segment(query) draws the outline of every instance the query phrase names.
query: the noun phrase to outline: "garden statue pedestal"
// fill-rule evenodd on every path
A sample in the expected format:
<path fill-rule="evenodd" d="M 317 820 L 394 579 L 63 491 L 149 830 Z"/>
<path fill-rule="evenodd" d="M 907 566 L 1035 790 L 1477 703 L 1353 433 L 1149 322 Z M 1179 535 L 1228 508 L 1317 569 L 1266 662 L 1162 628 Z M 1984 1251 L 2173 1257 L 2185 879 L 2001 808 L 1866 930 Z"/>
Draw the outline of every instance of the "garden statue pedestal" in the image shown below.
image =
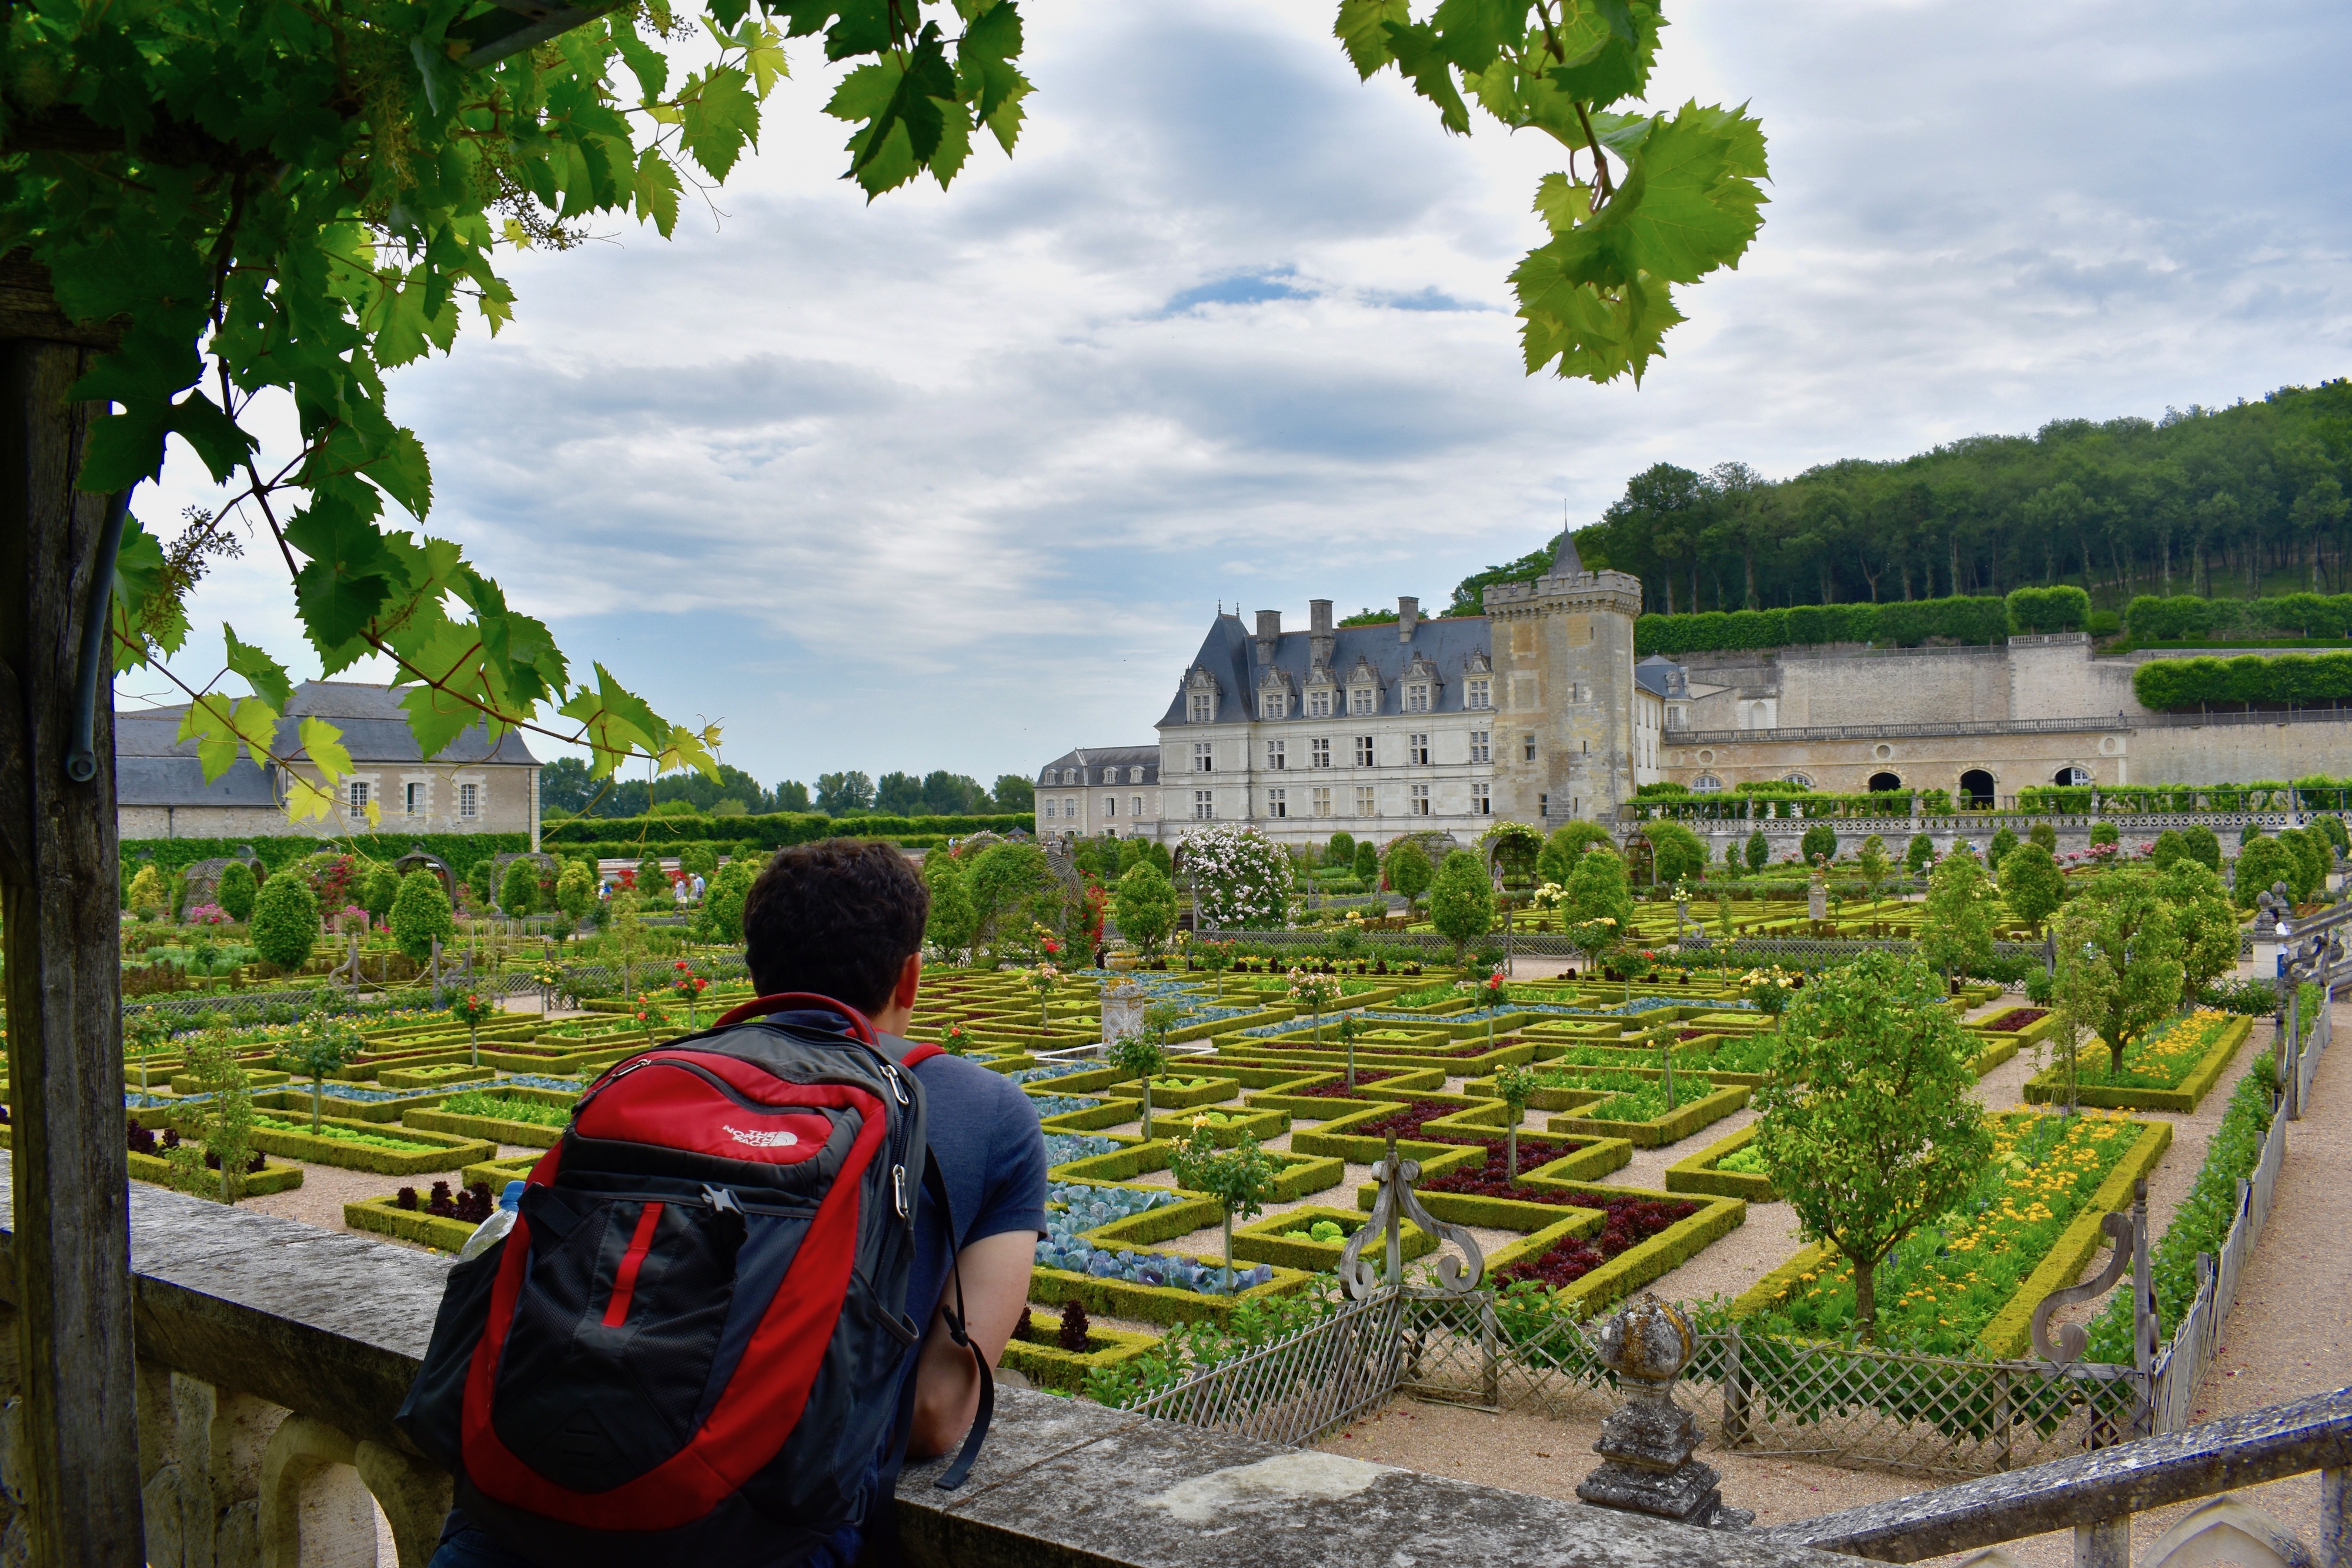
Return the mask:
<path fill-rule="evenodd" d="M 1579 1499 L 1588 1504 L 1639 1512 L 1704 1527 L 1738 1530 L 1752 1522 L 1753 1513 L 1723 1506 L 1717 1471 L 1691 1457 L 1702 1437 L 1696 1418 L 1672 1398 L 1673 1385 L 1691 1356 L 1695 1338 L 1682 1312 L 1646 1291 L 1603 1324 L 1597 1340 L 1598 1357 L 1617 1375 L 1626 1402 L 1604 1419 L 1595 1449 L 1605 1461 L 1576 1487 Z"/>
<path fill-rule="evenodd" d="M 1140 983 L 1131 978 L 1121 977 L 1104 982 L 1101 992 L 1103 1043 L 1108 1046 L 1142 1033 L 1144 1007 L 1149 994 Z"/>
<path fill-rule="evenodd" d="M 1826 878 L 1817 870 L 1811 882 L 1808 892 L 1808 915 L 1810 919 L 1816 922 L 1823 921 L 1828 917 Z"/>

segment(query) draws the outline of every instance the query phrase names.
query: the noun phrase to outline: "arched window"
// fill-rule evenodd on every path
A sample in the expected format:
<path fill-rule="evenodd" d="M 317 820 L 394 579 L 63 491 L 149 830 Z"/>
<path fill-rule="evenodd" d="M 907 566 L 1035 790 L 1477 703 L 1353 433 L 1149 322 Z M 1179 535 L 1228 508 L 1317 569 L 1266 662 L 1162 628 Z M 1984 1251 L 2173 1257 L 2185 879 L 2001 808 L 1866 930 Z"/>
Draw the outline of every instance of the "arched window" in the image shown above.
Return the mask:
<path fill-rule="evenodd" d="M 1801 772 L 1790 772 L 1783 775 L 1783 781 L 1803 789 L 1811 789 L 1814 787 L 1813 780 L 1808 776 Z"/>
<path fill-rule="evenodd" d="M 1958 780 L 1964 805 L 1969 809 L 1990 809 L 1995 802 L 1995 781 L 1991 772 L 1979 768 L 1973 768 L 1964 772 Z"/>
<path fill-rule="evenodd" d="M 2058 769 L 2053 778 L 2053 783 L 2062 787 L 2078 787 L 2090 785 L 2093 781 L 2093 776 L 2087 769 L 2074 765 L 2068 765 Z"/>
<path fill-rule="evenodd" d="M 1898 775 L 1889 772 L 1879 772 L 1871 775 L 1866 788 L 1873 792 L 1897 791 L 1904 788 Z"/>
<path fill-rule="evenodd" d="M 1700 773 L 1692 781 L 1690 787 L 1693 793 L 1710 793 L 1722 791 L 1724 786 L 1720 779 L 1711 773 Z"/>

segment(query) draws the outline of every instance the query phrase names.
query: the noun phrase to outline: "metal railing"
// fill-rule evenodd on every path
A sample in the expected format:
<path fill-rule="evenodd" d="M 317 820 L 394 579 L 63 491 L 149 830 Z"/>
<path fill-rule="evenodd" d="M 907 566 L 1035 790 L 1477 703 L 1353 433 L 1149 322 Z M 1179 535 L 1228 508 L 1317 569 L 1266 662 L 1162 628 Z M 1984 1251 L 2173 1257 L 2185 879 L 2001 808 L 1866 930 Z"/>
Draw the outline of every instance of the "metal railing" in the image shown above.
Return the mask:
<path fill-rule="evenodd" d="M 1407 1298 L 1392 1288 L 1339 1306 L 1329 1317 L 1165 1389 L 1135 1407 L 1138 1412 L 1238 1437 L 1292 1446 L 1304 1445 L 1377 1405 L 1395 1391 Z"/>

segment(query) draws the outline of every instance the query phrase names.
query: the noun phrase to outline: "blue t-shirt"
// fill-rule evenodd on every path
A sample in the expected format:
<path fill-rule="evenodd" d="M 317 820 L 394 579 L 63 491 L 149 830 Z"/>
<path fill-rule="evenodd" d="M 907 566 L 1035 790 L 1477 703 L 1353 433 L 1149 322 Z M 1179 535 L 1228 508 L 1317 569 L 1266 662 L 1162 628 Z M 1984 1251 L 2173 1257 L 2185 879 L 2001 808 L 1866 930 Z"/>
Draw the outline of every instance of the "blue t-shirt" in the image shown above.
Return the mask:
<path fill-rule="evenodd" d="M 928 1183 L 918 1216 L 918 1250 L 909 1276 L 907 1313 L 926 1332 L 948 1280 L 950 1255 L 989 1237 L 1015 1230 L 1045 1235 L 1047 1166 L 1039 1117 L 1021 1088 L 1004 1076 L 963 1058 L 943 1055 L 923 1061 L 913 1070 L 924 1092 L 927 1141 L 949 1197 L 955 1230 L 951 1247 L 947 1228 L 932 1213 Z"/>

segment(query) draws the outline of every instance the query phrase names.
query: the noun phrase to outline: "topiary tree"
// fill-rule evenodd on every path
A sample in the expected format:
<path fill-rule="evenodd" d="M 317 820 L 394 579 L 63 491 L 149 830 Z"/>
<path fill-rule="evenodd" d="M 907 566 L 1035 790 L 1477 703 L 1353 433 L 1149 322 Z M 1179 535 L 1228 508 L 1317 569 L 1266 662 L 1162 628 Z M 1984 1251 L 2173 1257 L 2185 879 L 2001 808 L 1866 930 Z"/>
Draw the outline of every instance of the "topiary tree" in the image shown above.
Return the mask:
<path fill-rule="evenodd" d="M 312 1086 L 311 1134 L 315 1136 L 320 1133 L 324 1077 L 348 1064 L 365 1046 L 358 1030 L 322 1014 L 304 1019 L 279 1051 L 280 1070 L 310 1079 Z"/>
<path fill-rule="evenodd" d="M 125 899 L 131 910 L 141 920 L 158 918 L 163 911 L 167 895 L 163 879 L 156 867 L 150 863 L 142 866 L 132 878 Z"/>
<path fill-rule="evenodd" d="M 1847 1260 L 1854 1274 L 1856 1329 L 1866 1343 L 1876 1339 L 1875 1269 L 1906 1236 L 1950 1209 L 1976 1181 L 1992 1152 L 1981 1109 L 1971 1097 L 1975 1048 L 1958 1019 L 1942 1005 L 1943 990 L 1921 961 L 1892 954 L 1874 953 L 1814 977 L 1780 1021 L 1780 1047 L 1756 1099 L 1760 1113 L 1755 1143 L 1774 1186 L 1798 1217 L 1804 1239 L 1826 1243 Z"/>
<path fill-rule="evenodd" d="M 2179 830 L 2166 829 L 2158 833 L 2151 847 L 2150 859 L 2158 869 L 2168 871 L 2189 856 L 2186 840 Z"/>
<path fill-rule="evenodd" d="M 242 861 L 231 861 L 222 873 L 216 886 L 215 901 L 232 920 L 242 922 L 250 917 L 258 890 L 251 867 Z"/>
<path fill-rule="evenodd" d="M 421 964 L 431 956 L 436 940 L 446 940 L 456 933 L 452 907 L 441 879 L 431 869 L 418 868 L 401 879 L 388 917 L 395 942 L 407 956 Z"/>
<path fill-rule="evenodd" d="M 1751 873 L 1761 872 L 1769 862 L 1770 854 L 1769 842 L 1763 831 L 1759 829 L 1752 831 L 1746 842 L 1744 849 L 1745 862 Z"/>
<path fill-rule="evenodd" d="M 1515 1182 L 1518 1176 L 1516 1143 L 1517 1130 L 1534 1093 L 1539 1085 L 1537 1073 L 1530 1066 L 1507 1064 L 1496 1074 L 1496 1092 L 1510 1112 L 1506 1132 L 1507 1178 Z"/>
<path fill-rule="evenodd" d="M 1562 892 L 1560 906 L 1564 932 L 1590 963 L 1597 964 L 1628 937 L 1633 926 L 1633 906 L 1623 862 L 1612 850 L 1590 850 L 1580 859 Z"/>
<path fill-rule="evenodd" d="M 1805 830 L 1801 841 L 1801 852 L 1806 865 L 1825 864 L 1835 860 L 1839 841 L 1834 830 L 1827 822 L 1815 822 Z"/>
<path fill-rule="evenodd" d="M 1113 894 L 1113 915 L 1121 935 L 1137 945 L 1146 956 L 1155 955 L 1175 926 L 1177 903 L 1173 884 L 1154 862 L 1142 860 L 1120 876 Z"/>
<path fill-rule="evenodd" d="M 1417 914 L 1418 897 L 1430 887 L 1434 874 L 1426 853 L 1418 843 L 1409 839 L 1400 839 L 1391 845 L 1383 863 L 1383 873 L 1388 888 L 1406 898 L 1408 918 Z"/>
<path fill-rule="evenodd" d="M 2093 878 L 2081 888 L 2059 922 L 2056 943 L 2061 998 L 2074 995 L 2084 1022 L 2105 1040 L 2110 1052 L 2112 1074 L 2120 1074 L 2128 1048 L 2174 1012 L 2181 998 L 2184 977 L 2181 937 L 2163 874 L 2143 867 L 2117 867 Z"/>
<path fill-rule="evenodd" d="M 2093 824 L 2089 831 L 2088 840 L 2093 846 L 2105 845 L 2110 846 L 2117 844 L 2120 840 L 2119 830 L 2112 821 L 2103 819 Z"/>
<path fill-rule="evenodd" d="M 926 857 L 921 871 L 929 895 L 924 939 L 946 954 L 963 954 L 967 960 L 974 945 L 976 918 L 966 864 L 947 852 L 933 852 Z M 734 877 L 735 862 L 731 862 L 710 883 L 703 909 L 716 929 L 730 917 L 740 940 L 744 897 L 751 884 L 747 878 Z M 718 906 L 723 904 L 729 907 L 723 915 Z"/>
<path fill-rule="evenodd" d="M 1488 934 L 1494 927 L 1496 910 L 1494 889 L 1484 863 L 1467 851 L 1456 850 L 1448 853 L 1437 871 L 1431 886 L 1430 915 L 1435 930 L 1454 944 L 1454 962 L 1459 967 L 1470 944 Z"/>
<path fill-rule="evenodd" d="M 2322 835 L 2306 829 L 2290 829 L 2281 832 L 2277 838 L 2295 855 L 2299 872 L 2296 876 L 2287 879 L 2297 904 L 2309 902 L 2325 883 L 2326 873 L 2333 866 L 2333 848 Z"/>
<path fill-rule="evenodd" d="M 1016 945 L 1032 925 L 1059 915 L 1059 901 L 1045 853 L 1036 844 L 1007 841 L 987 846 L 972 860 L 964 878 L 972 910 L 974 948 L 986 948 L 990 967 L 1005 960 L 1008 946 Z"/>
<path fill-rule="evenodd" d="M 282 874 L 272 878 L 260 888 L 253 905 L 249 937 L 261 957 L 284 971 L 298 971 L 308 962 L 322 926 L 317 900 L 301 876 Z"/>
<path fill-rule="evenodd" d="M 2054 825 L 2045 821 L 2035 821 L 2029 830 L 2028 836 L 2029 841 L 2040 846 L 2054 857 L 2058 849 L 2058 840 Z"/>
<path fill-rule="evenodd" d="M 2232 888 L 2236 904 L 2242 910 L 2253 908 L 2259 894 L 2283 881 L 2293 890 L 2304 873 L 2303 864 L 2291 847 L 2266 834 L 2244 844 L 2235 863 Z"/>
<path fill-rule="evenodd" d="M 1152 1097 L 1153 1081 L 1167 1071 L 1166 1033 L 1180 1014 L 1174 1004 L 1155 1002 L 1146 1009 L 1141 1030 L 1116 1040 L 1106 1050 L 1106 1058 L 1111 1064 L 1134 1076 L 1140 1082 L 1142 1096 L 1139 1125 L 1145 1141 L 1152 1139 L 1153 1118 Z"/>
<path fill-rule="evenodd" d="M 1937 863 L 1930 878 L 1919 935 L 1920 953 L 1927 962 L 1943 970 L 1948 985 L 1955 976 L 1990 962 L 2000 896 L 1974 852 L 1962 845 Z"/>
<path fill-rule="evenodd" d="M 2222 868 L 2221 848 L 2218 836 L 2210 827 L 2198 823 L 2181 832 L 2189 856 L 2219 874 Z"/>
<path fill-rule="evenodd" d="M 1989 846 L 1987 858 L 1989 868 L 1997 875 L 2008 854 L 2018 846 L 2020 841 L 2011 829 L 2004 824 L 1993 836 Z"/>
<path fill-rule="evenodd" d="M 1908 872 L 1915 876 L 1924 873 L 1935 858 L 1933 842 L 1926 833 L 1916 833 L 1910 839 L 1905 856 L 1905 864 Z"/>
<path fill-rule="evenodd" d="M 1355 856 L 1356 841 L 1352 834 L 1343 829 L 1333 833 L 1325 850 L 1322 862 L 1328 867 L 1344 869 L 1352 867 Z"/>
<path fill-rule="evenodd" d="M 1999 866 L 1999 890 L 2011 915 L 2040 931 L 2052 914 L 2062 905 L 2064 896 L 2064 878 L 2049 852 L 2038 843 L 2017 844 Z"/>
<path fill-rule="evenodd" d="M 1353 853 L 1352 867 L 1354 875 L 1369 887 L 1377 885 L 1380 873 L 1380 864 L 1377 848 L 1370 839 L 1357 841 Z"/>
<path fill-rule="evenodd" d="M 525 857 L 509 862 L 498 894 L 498 905 L 511 918 L 523 918 L 536 912 L 539 903 L 539 884 L 536 866 Z"/>
<path fill-rule="evenodd" d="M 675 887 L 659 857 L 649 852 L 640 859 L 634 871 L 636 892 L 641 904 L 650 908 L 675 904 Z"/>

